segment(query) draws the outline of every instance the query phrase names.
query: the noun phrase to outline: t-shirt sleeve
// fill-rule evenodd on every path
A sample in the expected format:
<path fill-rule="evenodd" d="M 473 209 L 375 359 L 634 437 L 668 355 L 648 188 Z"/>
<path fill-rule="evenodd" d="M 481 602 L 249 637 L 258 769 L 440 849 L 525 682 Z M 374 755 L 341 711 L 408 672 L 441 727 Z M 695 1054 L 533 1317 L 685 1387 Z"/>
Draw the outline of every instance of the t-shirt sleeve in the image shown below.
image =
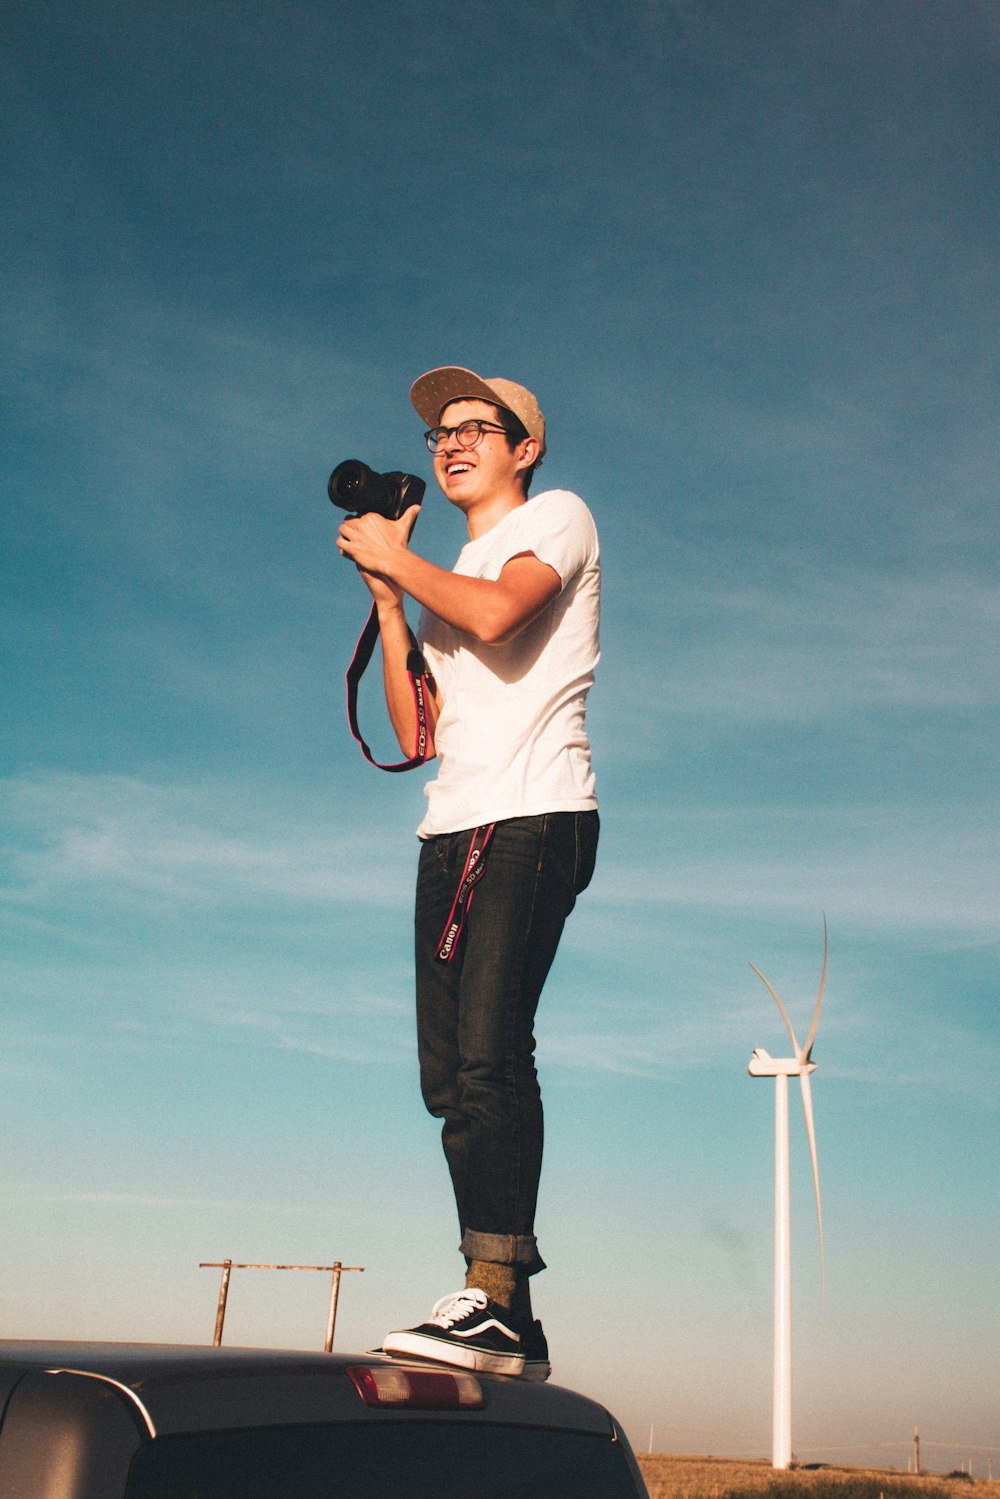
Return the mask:
<path fill-rule="evenodd" d="M 531 552 L 541 561 L 554 569 L 559 576 L 563 588 L 579 573 L 597 560 L 598 552 L 596 528 L 590 512 L 579 497 L 569 491 L 550 491 L 535 502 L 529 501 L 523 512 L 524 522 L 511 546 L 507 560 L 521 552 Z"/>

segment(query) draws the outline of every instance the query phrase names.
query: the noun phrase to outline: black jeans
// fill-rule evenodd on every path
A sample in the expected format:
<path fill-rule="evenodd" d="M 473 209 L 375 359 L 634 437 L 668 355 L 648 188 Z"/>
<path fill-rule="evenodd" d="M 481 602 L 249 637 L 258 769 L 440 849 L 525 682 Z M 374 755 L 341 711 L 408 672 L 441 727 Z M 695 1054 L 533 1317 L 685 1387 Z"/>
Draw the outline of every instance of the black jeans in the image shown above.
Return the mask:
<path fill-rule="evenodd" d="M 468 855 L 472 829 L 427 839 L 421 847 L 416 902 L 416 978 L 418 1042 L 423 1098 L 430 1113 L 443 1120 L 442 1141 L 451 1175 L 462 1235 L 461 1249 L 467 1258 L 517 1264 L 531 1273 L 543 1268 L 533 1230 L 543 1142 L 542 1106 L 534 1061 L 534 1015 L 568 915 L 593 874 L 599 830 L 597 811 L 552 813 L 497 822 L 489 850 L 486 871 L 476 886 L 458 948 L 450 964 L 439 963 L 435 956 Z"/>

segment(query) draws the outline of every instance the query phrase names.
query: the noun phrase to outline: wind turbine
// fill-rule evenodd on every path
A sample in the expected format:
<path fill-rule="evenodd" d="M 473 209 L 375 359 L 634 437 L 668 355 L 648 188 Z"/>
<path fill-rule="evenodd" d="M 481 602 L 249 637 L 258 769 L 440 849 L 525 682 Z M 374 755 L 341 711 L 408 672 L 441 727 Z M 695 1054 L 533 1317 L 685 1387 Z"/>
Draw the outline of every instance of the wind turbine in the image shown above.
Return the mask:
<path fill-rule="evenodd" d="M 792 1042 L 793 1058 L 772 1058 L 764 1048 L 754 1049 L 748 1068 L 750 1076 L 775 1078 L 775 1189 L 772 1467 L 786 1470 L 791 1463 L 791 1256 L 788 1082 L 793 1075 L 799 1077 L 815 1192 L 820 1250 L 821 1300 L 824 1274 L 822 1215 L 810 1076 L 817 1066 L 810 1058 L 823 999 L 827 967 L 827 931 L 824 917 L 823 962 L 816 1004 L 805 1045 L 800 1047 L 787 1012 L 774 988 L 754 964 L 749 964 L 775 1000 Z"/>

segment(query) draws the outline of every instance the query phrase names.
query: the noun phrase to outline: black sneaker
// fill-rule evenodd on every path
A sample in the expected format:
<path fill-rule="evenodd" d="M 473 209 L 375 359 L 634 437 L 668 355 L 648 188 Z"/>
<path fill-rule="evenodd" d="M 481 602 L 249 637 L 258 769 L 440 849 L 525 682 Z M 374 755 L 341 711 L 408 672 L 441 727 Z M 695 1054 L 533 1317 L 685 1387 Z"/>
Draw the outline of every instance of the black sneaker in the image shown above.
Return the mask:
<path fill-rule="evenodd" d="M 552 1371 L 549 1357 L 547 1341 L 540 1321 L 536 1320 L 522 1333 L 521 1342 L 525 1358 L 522 1379 L 533 1382 L 543 1382 L 549 1378 Z"/>
<path fill-rule="evenodd" d="M 507 1309 L 489 1299 L 484 1292 L 476 1288 L 470 1288 L 443 1298 L 435 1306 L 429 1319 L 415 1328 L 392 1332 L 384 1340 L 384 1351 L 392 1355 L 432 1360 L 482 1372 L 520 1375 L 526 1365 L 520 1338 Z"/>

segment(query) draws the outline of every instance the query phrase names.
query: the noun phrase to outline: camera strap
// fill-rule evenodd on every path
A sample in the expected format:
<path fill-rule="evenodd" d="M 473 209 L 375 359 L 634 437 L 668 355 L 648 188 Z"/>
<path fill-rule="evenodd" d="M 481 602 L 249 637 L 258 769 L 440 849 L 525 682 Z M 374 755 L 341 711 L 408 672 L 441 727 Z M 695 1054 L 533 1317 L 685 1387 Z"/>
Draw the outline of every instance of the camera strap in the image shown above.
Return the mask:
<path fill-rule="evenodd" d="M 435 960 L 445 964 L 450 963 L 455 954 L 477 883 L 486 872 L 488 851 L 495 827 L 495 822 L 485 826 L 476 827 L 473 831 L 464 868 L 448 918 L 438 944 Z"/>
<path fill-rule="evenodd" d="M 370 661 L 379 632 L 377 606 L 373 604 L 346 674 L 347 704 L 349 726 L 365 757 L 372 765 L 389 772 L 403 772 L 426 763 L 428 738 L 426 710 L 426 684 L 429 678 L 425 661 L 412 631 L 408 631 L 411 648 L 407 658 L 406 669 L 413 693 L 417 727 L 414 754 L 409 760 L 392 764 L 384 764 L 375 760 L 359 729 L 357 714 L 357 700 L 360 681 Z"/>

